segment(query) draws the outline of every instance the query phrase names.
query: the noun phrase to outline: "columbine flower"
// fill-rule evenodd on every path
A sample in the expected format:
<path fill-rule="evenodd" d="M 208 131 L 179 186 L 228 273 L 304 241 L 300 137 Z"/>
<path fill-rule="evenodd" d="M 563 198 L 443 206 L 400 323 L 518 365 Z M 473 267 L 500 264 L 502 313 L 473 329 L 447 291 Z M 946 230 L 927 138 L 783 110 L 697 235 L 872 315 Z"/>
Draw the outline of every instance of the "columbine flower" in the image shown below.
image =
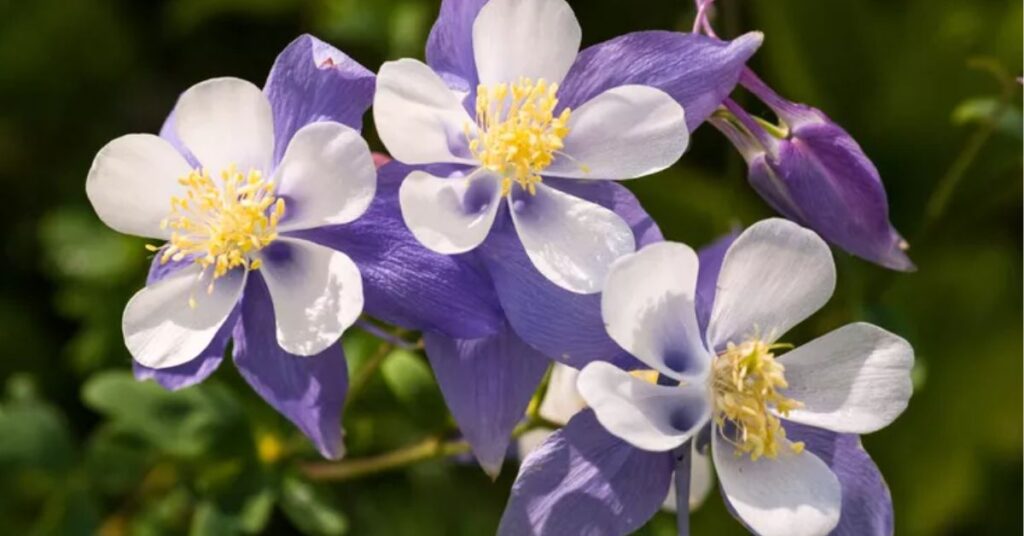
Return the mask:
<path fill-rule="evenodd" d="M 635 242 L 627 224 L 608 209 L 570 194 L 549 178 L 596 180 L 637 178 L 665 169 L 679 158 L 687 146 L 688 134 L 683 108 L 668 94 L 649 85 L 627 84 L 611 88 L 571 106 L 562 96 L 576 92 L 566 77 L 577 58 L 582 33 L 570 6 L 562 0 L 489 0 L 473 18 L 471 39 L 456 35 L 447 38 L 470 42 L 475 73 L 456 80 L 456 86 L 473 82 L 471 87 L 450 87 L 443 75 L 418 61 L 407 59 L 386 63 L 381 67 L 373 113 L 381 138 L 395 159 L 411 165 L 446 164 L 453 166 L 443 177 L 424 170 L 413 171 L 405 180 L 400 193 L 404 219 L 417 238 L 434 251 L 450 254 L 468 252 L 481 244 L 492 230 L 504 198 L 516 232 L 536 269 L 560 287 L 580 294 L 597 292 L 612 260 L 635 249 Z"/>
<path fill-rule="evenodd" d="M 149 283 L 127 304 L 122 322 L 126 344 L 143 377 L 156 377 L 167 386 L 179 387 L 200 381 L 218 365 L 229 337 L 235 339 L 235 360 L 245 378 L 265 398 L 310 436 L 325 456 L 340 456 L 340 412 L 347 381 L 344 360 L 336 341 L 364 308 L 360 268 L 344 253 L 301 238 L 302 231 L 354 221 L 367 209 L 375 193 L 376 173 L 367 145 L 352 126 L 311 117 L 309 106 L 290 84 L 299 77 L 315 88 L 320 76 L 344 84 L 353 103 L 334 108 L 332 116 L 356 124 L 368 101 L 367 86 L 372 87 L 372 74 L 339 52 L 306 35 L 291 45 L 279 58 L 265 92 L 243 79 L 219 78 L 199 83 L 182 94 L 169 122 L 166 138 L 137 133 L 113 140 L 97 153 L 85 189 L 99 217 L 114 230 L 166 242 L 148 247 L 158 257 Z M 281 80 L 283 70 L 289 70 L 294 80 Z"/>
<path fill-rule="evenodd" d="M 780 336 L 825 304 L 835 286 L 834 266 L 826 244 L 814 234 L 784 220 L 768 220 L 752 226 L 735 241 L 726 254 L 718 277 L 717 290 L 706 332 L 700 332 L 694 302 L 698 268 L 697 255 L 684 244 L 657 244 L 618 262 L 611 271 L 601 306 L 611 337 L 659 374 L 678 382 L 676 386 L 656 385 L 604 363 L 593 363 L 581 372 L 579 390 L 605 428 L 638 448 L 654 451 L 672 450 L 690 440 L 704 426 L 710 424 L 712 457 L 725 495 L 741 519 L 760 534 L 825 534 L 838 524 L 842 496 L 838 479 L 821 459 L 786 437 L 783 419 L 836 432 L 869 433 L 886 426 L 904 410 L 911 393 L 909 373 L 913 360 L 912 348 L 901 338 L 869 324 L 854 323 L 777 357 L 788 346 L 777 342 Z"/>
<path fill-rule="evenodd" d="M 602 312 L 612 338 L 653 371 L 626 372 L 608 363 L 594 362 L 582 370 L 577 388 L 592 410 L 580 413 L 525 461 L 502 522 L 504 534 L 550 534 L 549 525 L 574 534 L 600 520 L 608 525 L 610 534 L 625 534 L 643 525 L 661 504 L 675 465 L 674 453 L 688 444 L 709 449 L 724 496 L 739 519 L 759 535 L 825 534 L 834 529 L 853 534 L 885 534 L 891 530 L 891 505 L 886 486 L 855 435 L 875 431 L 891 422 L 905 409 L 911 392 L 912 349 L 902 338 L 863 322 L 846 326 L 786 353 L 778 338 L 825 303 L 833 290 L 836 273 L 827 245 L 814 234 L 786 220 L 766 220 L 748 229 L 728 247 L 713 286 L 698 274 L 698 257 L 686 245 L 671 243 L 654 244 L 615 262 L 602 295 Z M 569 499 L 567 491 L 599 498 L 591 504 Z M 701 303 L 711 303 L 706 329 L 701 327 Z M 624 441 L 625 448 L 601 436 L 603 429 Z"/>

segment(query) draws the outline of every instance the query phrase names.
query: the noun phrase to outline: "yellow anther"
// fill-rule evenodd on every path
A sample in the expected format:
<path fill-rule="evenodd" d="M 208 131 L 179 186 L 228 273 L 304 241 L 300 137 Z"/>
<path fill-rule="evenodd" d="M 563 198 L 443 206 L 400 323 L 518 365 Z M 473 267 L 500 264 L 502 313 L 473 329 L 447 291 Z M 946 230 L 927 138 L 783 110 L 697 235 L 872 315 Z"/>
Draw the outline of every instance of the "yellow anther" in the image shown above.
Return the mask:
<path fill-rule="evenodd" d="M 483 167 L 502 178 L 502 195 L 508 195 L 513 185 L 517 184 L 532 195 L 536 193 L 536 185 L 542 181 L 540 173 L 552 163 L 554 157 L 564 146 L 563 141 L 569 132 L 568 123 L 571 112 L 567 107 L 558 115 L 553 115 L 558 103 L 557 95 L 558 85 L 541 79 L 535 80 L 522 78 L 513 84 L 478 85 L 476 103 L 476 127 L 466 124 L 464 130 L 470 151 Z"/>
<path fill-rule="evenodd" d="M 641 369 L 639 370 L 634 370 L 629 372 L 630 375 L 636 378 L 651 384 L 656 384 L 658 380 L 658 372 L 654 370 L 649 370 Z"/>
<path fill-rule="evenodd" d="M 171 230 L 171 237 L 160 257 L 160 262 L 181 261 L 190 256 L 202 268 L 204 276 L 210 268 L 212 276 L 206 292 L 212 292 L 214 281 L 236 268 L 258 269 L 260 260 L 252 258 L 251 254 L 267 246 L 277 238 L 277 226 L 285 212 L 285 200 L 275 197 L 275 183 L 264 179 L 260 171 L 252 169 L 245 175 L 232 165 L 220 173 L 219 180 L 214 180 L 206 170 L 194 170 L 177 181 L 186 189 L 184 197 L 172 197 L 170 201 L 170 213 L 161 223 L 162 228 Z M 189 307 L 195 307 L 195 298 L 190 298 Z M 157 251 L 153 246 L 147 246 L 150 251 Z"/>
<path fill-rule="evenodd" d="M 771 345 L 755 337 L 740 344 L 729 343 L 725 351 L 714 359 L 711 379 L 715 408 L 715 423 L 735 446 L 737 455 L 749 454 L 753 461 L 763 456 L 774 459 L 779 453 L 779 446 L 785 438 L 785 432 L 778 417 L 771 410 L 786 417 L 790 411 L 800 408 L 803 404 L 782 395 L 779 391 L 787 388 L 783 365 L 777 362 L 773 351 L 787 346 L 779 344 Z M 804 446 L 802 442 L 791 443 L 791 450 L 795 453 L 802 453 Z"/>

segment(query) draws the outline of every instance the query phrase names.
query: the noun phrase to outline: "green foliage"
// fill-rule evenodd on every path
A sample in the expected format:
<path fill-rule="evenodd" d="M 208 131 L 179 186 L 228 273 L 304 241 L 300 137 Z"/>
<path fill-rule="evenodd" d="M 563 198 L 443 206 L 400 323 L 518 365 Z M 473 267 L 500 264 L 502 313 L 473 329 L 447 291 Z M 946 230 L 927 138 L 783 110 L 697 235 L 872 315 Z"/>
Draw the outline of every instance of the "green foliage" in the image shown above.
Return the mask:
<path fill-rule="evenodd" d="M 439 0 L 166 0 L 155 2 L 120 0 L 0 2 L 0 177 L 5 188 L 4 277 L 0 282 L 0 337 L 5 343 L 0 404 L 0 525 L 11 534 L 169 535 L 173 534 L 478 535 L 494 531 L 516 469 L 510 464 L 496 483 L 461 460 L 432 460 L 403 470 L 335 484 L 314 483 L 302 475 L 301 464 L 318 458 L 304 438 L 254 394 L 227 361 L 209 382 L 173 393 L 132 378 L 119 327 L 123 304 L 142 285 L 149 259 L 141 241 L 117 235 L 95 218 L 83 194 L 84 178 L 97 148 L 122 133 L 157 131 L 181 90 L 210 76 L 233 75 L 260 82 L 278 51 L 300 32 L 314 32 L 374 69 L 385 59 L 419 56 Z M 897 535 L 1020 533 L 1022 344 L 1021 151 L 1020 71 L 1021 3 L 944 0 L 869 1 L 865 0 L 748 2 L 720 0 L 717 26 L 724 36 L 755 28 L 767 36 L 753 67 L 785 96 L 819 106 L 854 135 L 876 164 L 887 186 L 894 222 L 910 241 L 917 274 L 892 274 L 837 251 L 840 287 L 830 305 L 793 334 L 792 343 L 806 340 L 853 319 L 869 320 L 906 336 L 917 350 L 916 392 L 909 409 L 893 426 L 863 441 L 885 474 L 895 499 Z M 368 456 L 415 442 L 427 435 L 455 433 L 423 353 L 397 350 L 380 354 L 381 342 L 353 329 L 343 340 L 353 382 L 362 384 L 345 411 L 346 443 L 350 457 Z M 658 176 L 628 183 L 669 238 L 699 246 L 732 229 L 773 213 L 746 185 L 744 164 L 713 129 L 700 128 L 682 162 Z M 688 1 L 646 0 L 624 10 L 621 0 L 574 2 L 587 45 L 634 29 L 686 29 L 693 11 Z M 941 216 L 925 225 L 928 201 L 981 129 L 993 129 L 958 179 Z M 743 534 L 714 494 L 692 519 L 695 534 Z M 674 535 L 674 518 L 660 513 L 640 534 Z"/>

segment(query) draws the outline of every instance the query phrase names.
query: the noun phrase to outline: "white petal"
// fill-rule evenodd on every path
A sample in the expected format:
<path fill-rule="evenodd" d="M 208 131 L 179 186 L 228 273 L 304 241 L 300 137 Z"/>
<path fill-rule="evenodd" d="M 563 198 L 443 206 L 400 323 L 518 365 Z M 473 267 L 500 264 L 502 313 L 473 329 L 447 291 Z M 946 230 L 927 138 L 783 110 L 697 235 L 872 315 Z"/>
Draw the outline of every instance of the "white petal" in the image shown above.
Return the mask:
<path fill-rule="evenodd" d="M 539 272 L 560 287 L 573 292 L 586 294 L 600 292 L 612 263 L 618 258 L 635 250 L 635 240 L 631 229 L 622 218 L 612 211 L 596 204 L 565 193 L 540 183 L 532 196 L 515 186 L 513 192 L 512 217 L 519 236 L 530 259 Z"/>
<path fill-rule="evenodd" d="M 302 356 L 311 356 L 319 353 L 337 341 L 345 330 L 354 323 L 362 311 L 364 301 L 361 276 L 358 268 L 346 254 L 303 240 L 282 238 L 259 253 L 263 263 L 259 271 L 265 279 L 273 304 L 278 345 L 289 353 Z"/>
<path fill-rule="evenodd" d="M 240 270 L 233 271 L 215 281 L 213 293 L 207 293 L 208 279 L 197 280 L 201 268 L 192 265 L 136 293 L 126 306 L 122 320 L 122 328 L 127 348 L 137 362 L 150 368 L 169 368 L 188 362 L 195 358 L 207 347 L 227 318 L 239 299 L 244 285 L 245 273 Z M 190 307 L 190 298 L 194 299 L 195 307 Z"/>
<path fill-rule="evenodd" d="M 577 382 L 580 371 L 560 363 L 555 363 L 553 367 L 543 399 L 538 412 L 541 417 L 557 424 L 565 425 L 577 413 L 586 407 L 586 403 L 582 398 L 577 390 Z"/>
<path fill-rule="evenodd" d="M 695 444 L 691 443 L 691 471 L 688 504 L 689 511 L 695 511 L 704 503 L 712 488 L 714 480 L 714 472 L 710 456 L 702 453 L 696 448 Z M 662 509 L 673 513 L 677 512 L 676 503 L 677 499 L 676 494 L 675 477 L 674 475 L 667 496 L 662 505 Z"/>
<path fill-rule="evenodd" d="M 579 375 L 578 386 L 581 396 L 594 411 L 598 420 L 609 432 L 640 449 L 651 451 L 667 451 L 677 447 L 693 436 L 708 419 L 707 388 L 702 384 L 687 386 L 665 386 L 648 383 L 606 362 L 596 361 L 587 365 Z"/>
<path fill-rule="evenodd" d="M 756 335 L 768 341 L 775 341 L 794 326 L 821 308 L 831 296 L 835 286 L 835 268 L 830 250 L 825 242 L 815 233 L 787 220 L 774 218 L 756 223 L 741 234 L 726 252 L 717 281 L 717 290 L 708 329 L 708 340 L 714 349 L 720 349 L 729 341 L 738 343 L 747 338 Z"/>
<path fill-rule="evenodd" d="M 603 320 L 612 339 L 631 354 L 658 372 L 679 380 L 686 376 L 703 376 L 711 359 L 703 344 L 695 309 L 695 296 L 698 268 L 697 254 L 685 244 L 662 242 L 647 246 L 633 254 L 624 256 L 615 261 L 606 280 L 601 303 Z"/>
<path fill-rule="evenodd" d="M 581 29 L 571 8 L 564 0 L 490 0 L 481 8 L 473 25 L 473 46 L 479 81 L 487 85 L 505 82 L 512 82 L 522 77 L 556 83 L 560 83 L 573 63 L 579 50 L 581 39 Z"/>
<path fill-rule="evenodd" d="M 475 122 L 468 114 L 457 96 L 429 66 L 410 58 L 383 63 L 378 74 L 373 109 L 375 123 L 380 138 L 393 158 L 407 164 L 456 163 L 471 163 L 465 131 L 467 127 L 475 129 Z"/>
<path fill-rule="evenodd" d="M 211 175 L 216 176 L 233 163 L 243 173 L 252 169 L 269 172 L 274 148 L 273 120 L 270 103 L 261 90 L 250 82 L 235 78 L 216 78 L 196 84 L 181 95 L 175 110 L 177 134 L 184 144 Z"/>
<path fill-rule="evenodd" d="M 712 434 L 712 450 L 715 467 L 723 492 L 743 522 L 760 536 L 821 536 L 829 533 L 839 522 L 841 503 L 841 489 L 837 478 L 826 464 L 808 450 L 796 455 L 791 451 L 787 440 L 780 448 L 781 454 L 774 459 L 760 458 L 753 462 L 749 456 L 736 456 L 732 446 L 721 438 L 715 430 Z"/>
<path fill-rule="evenodd" d="M 327 225 L 348 223 L 363 214 L 372 201 L 376 187 L 376 171 L 369 148 L 359 133 L 347 126 L 333 122 L 319 122 L 306 125 L 293 136 L 275 173 L 278 194 L 286 198 L 286 217 L 279 227 L 280 231 L 312 228 Z"/>
<path fill-rule="evenodd" d="M 445 254 L 458 254 L 474 249 L 486 238 L 493 224 L 501 199 L 501 188 L 499 179 L 487 173 L 476 173 L 469 177 L 440 178 L 421 171 L 414 171 L 408 175 L 400 186 L 399 199 L 404 221 L 417 239 L 429 249 Z"/>
<path fill-rule="evenodd" d="M 520 460 L 525 459 L 526 456 L 547 440 L 554 431 L 546 428 L 535 428 L 524 433 L 518 438 L 517 443 L 518 455 Z"/>
<path fill-rule="evenodd" d="M 792 412 L 785 418 L 801 423 L 840 432 L 863 434 L 876 431 L 888 425 L 906 409 L 912 392 L 910 373 L 914 360 L 913 349 L 906 340 L 876 326 L 865 323 L 854 323 L 835 330 L 781 356 L 778 361 L 785 366 L 785 376 L 789 386 L 783 394 L 805 404 L 803 408 Z"/>
<path fill-rule="evenodd" d="M 183 189 L 176 181 L 191 171 L 187 161 L 166 141 L 154 135 L 146 134 L 132 134 L 117 138 L 106 145 L 97 154 L 87 177 L 86 193 L 97 214 L 104 223 L 113 229 L 123 233 L 154 238 L 168 238 L 171 234 L 160 227 L 160 222 L 169 214 L 171 197 L 179 194 Z"/>
<path fill-rule="evenodd" d="M 570 157 L 557 157 L 550 167 L 545 170 L 545 175 L 579 178 L 610 179 L 630 179 L 649 175 L 668 168 L 681 157 L 688 145 L 689 137 L 683 108 L 669 95 L 653 87 L 637 85 L 626 85 L 607 90 L 585 103 L 571 114 L 568 133 L 561 152 Z"/>

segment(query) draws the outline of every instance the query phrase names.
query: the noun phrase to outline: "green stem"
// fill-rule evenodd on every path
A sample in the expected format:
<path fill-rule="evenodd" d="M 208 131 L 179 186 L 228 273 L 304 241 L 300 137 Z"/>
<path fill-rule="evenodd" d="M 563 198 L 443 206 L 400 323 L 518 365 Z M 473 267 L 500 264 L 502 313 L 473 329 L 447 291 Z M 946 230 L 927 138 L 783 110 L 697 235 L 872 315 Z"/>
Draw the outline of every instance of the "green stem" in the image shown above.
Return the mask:
<path fill-rule="evenodd" d="M 315 462 L 304 464 L 301 469 L 309 479 L 321 481 L 346 481 L 377 473 L 398 469 L 424 461 L 467 453 L 471 447 L 466 440 L 445 440 L 439 437 L 428 437 L 416 443 L 388 452 L 370 457 L 344 460 L 340 462 Z M 539 417 L 524 422 L 514 429 L 511 437 L 516 438 L 529 431 L 540 427 L 556 429 L 561 426 Z"/>
<path fill-rule="evenodd" d="M 379 367 L 395 347 L 387 342 L 382 342 L 378 348 L 376 353 L 368 359 L 366 363 L 356 372 L 350 384 L 346 400 L 346 405 L 351 404 L 366 387 Z"/>

